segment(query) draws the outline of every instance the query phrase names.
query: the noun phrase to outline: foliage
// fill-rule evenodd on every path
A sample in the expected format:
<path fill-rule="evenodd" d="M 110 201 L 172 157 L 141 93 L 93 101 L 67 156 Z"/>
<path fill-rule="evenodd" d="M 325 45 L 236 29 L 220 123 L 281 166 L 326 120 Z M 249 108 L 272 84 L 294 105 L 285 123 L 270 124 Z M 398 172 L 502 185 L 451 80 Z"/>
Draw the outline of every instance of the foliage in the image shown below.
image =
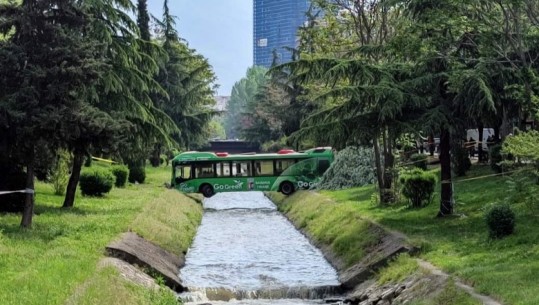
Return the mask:
<path fill-rule="evenodd" d="M 334 190 L 348 188 L 356 186 L 360 186 L 373 183 L 376 178 L 373 168 L 374 160 L 374 154 L 372 149 L 364 147 L 350 146 L 336 153 L 335 160 L 324 174 L 317 188 Z"/>
<path fill-rule="evenodd" d="M 224 121 L 225 130 L 228 138 L 233 139 L 239 138 L 241 135 L 241 130 L 250 124 L 249 120 L 249 116 L 245 115 L 248 111 L 249 108 L 254 110 L 255 104 L 255 98 L 259 91 L 267 82 L 267 77 L 266 75 L 267 69 L 261 66 L 255 66 L 249 68 L 246 73 L 246 76 L 234 84 L 232 90 L 230 99 L 227 105 L 226 115 Z"/>
<path fill-rule="evenodd" d="M 485 219 L 489 229 L 489 236 L 492 238 L 500 238 L 504 237 L 513 233 L 515 225 L 515 213 L 508 204 L 498 204 L 490 207 L 485 214 Z"/>
<path fill-rule="evenodd" d="M 415 153 L 410 156 L 409 163 L 414 167 L 415 167 L 419 168 L 423 170 L 427 170 L 428 156 L 424 154 Z"/>
<path fill-rule="evenodd" d="M 287 144 L 287 139 L 288 138 L 284 137 L 279 138 L 281 139 L 268 141 L 262 144 L 262 151 L 267 152 L 277 152 L 282 149 L 288 149 L 289 147 Z"/>
<path fill-rule="evenodd" d="M 539 170 L 539 131 L 531 130 L 526 132 L 521 132 L 516 135 L 508 137 L 505 141 L 503 145 L 502 151 L 506 154 L 510 154 L 522 161 L 533 162 Z"/>
<path fill-rule="evenodd" d="M 453 171 L 456 176 L 460 177 L 465 175 L 467 171 L 471 168 L 471 162 L 468 151 L 461 145 L 453 145 L 452 148 L 452 155 L 451 153 Z"/>
<path fill-rule="evenodd" d="M 94 168 L 89 170 L 81 172 L 80 183 L 80 187 L 81 193 L 85 196 L 96 196 L 100 197 L 107 193 L 112 189 L 114 182 L 114 176 L 108 169 Z"/>
<path fill-rule="evenodd" d="M 143 166 L 130 164 L 129 167 L 129 172 L 128 181 L 131 183 L 144 183 L 144 182 L 146 178 L 146 172 L 144 167 Z"/>
<path fill-rule="evenodd" d="M 411 257 L 408 253 L 404 253 L 397 256 L 397 258 L 389 262 L 388 266 L 378 271 L 377 278 L 378 284 L 398 283 L 403 281 L 407 277 L 418 271 L 419 267 L 417 260 Z"/>
<path fill-rule="evenodd" d="M 501 173 L 503 170 L 502 163 L 503 159 L 502 152 L 502 145 L 496 145 L 489 147 L 489 160 L 490 166 L 493 171 L 497 173 Z"/>
<path fill-rule="evenodd" d="M 111 168 L 112 173 L 115 177 L 115 184 L 114 182 L 115 187 L 119 187 L 120 188 L 125 186 L 129 175 L 129 170 L 127 166 L 123 165 L 116 165 Z"/>
<path fill-rule="evenodd" d="M 402 174 L 399 179 L 402 186 L 402 193 L 409 201 L 411 207 L 418 208 L 422 207 L 428 204 L 432 201 L 432 196 L 434 192 L 434 188 L 436 183 L 436 176 L 431 172 L 416 168 Z"/>
<path fill-rule="evenodd" d="M 216 78 L 212 69 L 206 58 L 190 47 L 180 38 L 176 29 L 175 17 L 170 14 L 167 0 L 165 1 L 162 20 L 156 20 L 158 28 L 158 34 L 157 41 L 164 51 L 166 58 L 161 60 L 159 72 L 154 79 L 164 90 L 164 94 L 154 96 L 154 102 L 171 118 L 178 130 L 171 131 L 172 138 L 182 147 L 188 149 L 204 145 L 209 136 L 208 126 L 212 119 L 217 114 L 212 108 L 215 103 L 213 96 L 214 90 L 213 82 Z M 153 154 L 157 160 L 161 152 L 159 146 Z M 158 147 L 161 142 L 157 142 Z"/>
<path fill-rule="evenodd" d="M 50 181 L 53 187 L 55 195 L 64 195 L 68 183 L 69 173 L 69 167 L 71 158 L 71 154 L 67 151 L 62 149 L 57 152 L 57 159 L 50 175 Z"/>
<path fill-rule="evenodd" d="M 531 213 L 536 212 L 539 208 L 539 172 L 538 172 L 532 168 L 524 168 L 519 169 L 509 177 L 507 181 L 508 189 L 508 195 L 505 200 L 509 204 L 523 203 Z"/>

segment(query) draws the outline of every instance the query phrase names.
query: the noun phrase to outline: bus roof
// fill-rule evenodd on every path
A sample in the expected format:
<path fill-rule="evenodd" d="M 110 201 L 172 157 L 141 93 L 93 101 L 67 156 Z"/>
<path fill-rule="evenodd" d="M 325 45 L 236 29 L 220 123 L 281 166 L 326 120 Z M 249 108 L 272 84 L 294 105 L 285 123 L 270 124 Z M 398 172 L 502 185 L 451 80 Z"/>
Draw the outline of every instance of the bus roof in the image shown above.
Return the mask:
<path fill-rule="evenodd" d="M 178 155 L 172 160 L 173 164 L 187 162 L 222 161 L 260 160 L 285 159 L 301 159 L 316 156 L 333 156 L 333 151 L 331 147 L 318 147 L 301 152 L 297 152 L 290 150 L 282 150 L 278 153 L 272 153 L 254 154 L 256 153 L 240 154 L 217 153 L 211 152 L 199 152 L 195 151 L 185 152 Z"/>

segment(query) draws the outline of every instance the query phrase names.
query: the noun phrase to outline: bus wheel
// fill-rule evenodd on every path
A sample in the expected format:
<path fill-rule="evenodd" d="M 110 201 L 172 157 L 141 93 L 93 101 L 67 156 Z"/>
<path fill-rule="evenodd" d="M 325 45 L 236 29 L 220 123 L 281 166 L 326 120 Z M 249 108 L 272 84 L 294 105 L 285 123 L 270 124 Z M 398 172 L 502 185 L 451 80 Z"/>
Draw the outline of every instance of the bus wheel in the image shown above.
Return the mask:
<path fill-rule="evenodd" d="M 280 189 L 281 193 L 285 195 L 289 195 L 293 193 L 295 190 L 294 186 L 291 182 L 287 181 L 286 181 L 282 183 L 281 182 Z"/>
<path fill-rule="evenodd" d="M 205 184 L 200 187 L 200 191 L 203 195 L 204 197 L 208 198 L 212 197 L 215 193 L 213 188 L 212 186 L 208 184 Z"/>

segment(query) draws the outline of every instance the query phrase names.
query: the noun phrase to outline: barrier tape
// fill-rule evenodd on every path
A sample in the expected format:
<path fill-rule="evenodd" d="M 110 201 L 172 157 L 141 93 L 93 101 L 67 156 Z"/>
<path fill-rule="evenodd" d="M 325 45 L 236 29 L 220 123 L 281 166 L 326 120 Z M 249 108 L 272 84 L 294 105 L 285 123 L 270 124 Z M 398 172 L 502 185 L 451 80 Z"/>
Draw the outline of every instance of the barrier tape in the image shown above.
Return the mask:
<path fill-rule="evenodd" d="M 92 156 L 91 158 L 94 160 L 98 161 L 107 162 L 112 164 L 113 163 L 118 163 L 112 160 L 100 158 Z"/>
<path fill-rule="evenodd" d="M 3 195 L 15 193 L 20 193 L 33 194 L 36 192 L 32 189 L 23 189 L 25 190 L 8 191 L 0 191 L 0 195 Z"/>

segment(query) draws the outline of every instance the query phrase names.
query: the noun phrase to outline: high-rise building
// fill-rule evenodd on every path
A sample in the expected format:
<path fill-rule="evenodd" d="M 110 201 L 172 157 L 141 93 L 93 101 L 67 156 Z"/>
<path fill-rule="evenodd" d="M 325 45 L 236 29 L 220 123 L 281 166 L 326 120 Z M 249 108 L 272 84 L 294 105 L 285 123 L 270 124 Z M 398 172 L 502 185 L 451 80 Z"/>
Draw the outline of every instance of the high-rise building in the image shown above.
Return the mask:
<path fill-rule="evenodd" d="M 310 0 L 254 0 L 254 27 L 253 40 L 254 64 L 267 67 L 271 66 L 274 57 L 273 53 L 276 52 L 280 64 L 291 60 L 292 55 L 290 51 L 286 50 L 286 47 L 297 48 L 297 32 L 299 27 L 303 25 L 306 20 L 305 13 L 309 10 Z"/>

